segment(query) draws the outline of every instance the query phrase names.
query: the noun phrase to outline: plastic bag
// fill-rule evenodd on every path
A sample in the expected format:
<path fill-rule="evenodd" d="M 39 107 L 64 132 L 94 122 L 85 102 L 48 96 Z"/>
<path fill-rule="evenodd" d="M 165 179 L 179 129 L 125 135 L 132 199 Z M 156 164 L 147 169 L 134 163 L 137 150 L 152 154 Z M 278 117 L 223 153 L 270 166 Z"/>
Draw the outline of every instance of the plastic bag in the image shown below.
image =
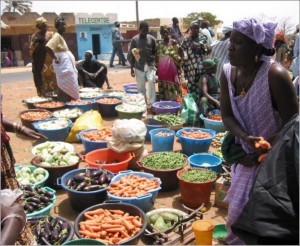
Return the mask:
<path fill-rule="evenodd" d="M 188 93 L 183 98 L 182 109 L 179 116 L 185 120 L 185 124 L 190 125 L 196 125 L 199 120 L 199 110 L 197 105 L 193 98 L 192 94 Z"/>
<path fill-rule="evenodd" d="M 148 153 L 144 146 L 145 137 L 147 130 L 146 126 L 143 121 L 136 119 L 124 119 L 122 120 L 116 120 L 112 127 L 112 136 L 107 140 L 107 144 L 108 148 L 118 153 L 133 152 L 135 156 L 129 163 L 129 169 L 134 170 L 139 170 L 137 163 L 142 157 Z"/>
<path fill-rule="evenodd" d="M 101 128 L 103 125 L 103 120 L 99 112 L 94 110 L 90 110 L 81 115 L 75 122 L 70 131 L 66 139 L 66 142 L 72 143 L 73 142 L 77 142 L 79 141 L 76 136 L 79 133 L 84 130 L 95 128 Z"/>
<path fill-rule="evenodd" d="M 0 195 L 1 193 L 1 204 L 7 207 L 10 207 L 16 200 L 19 197 L 23 194 L 23 191 L 20 189 L 11 190 L 9 189 L 2 189 Z"/>

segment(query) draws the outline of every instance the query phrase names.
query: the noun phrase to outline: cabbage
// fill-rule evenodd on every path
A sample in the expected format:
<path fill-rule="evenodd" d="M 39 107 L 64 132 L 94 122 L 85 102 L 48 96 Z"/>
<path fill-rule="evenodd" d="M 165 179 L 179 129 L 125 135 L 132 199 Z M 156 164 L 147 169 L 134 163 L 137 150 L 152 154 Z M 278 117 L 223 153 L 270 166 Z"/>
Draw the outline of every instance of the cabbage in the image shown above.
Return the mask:
<path fill-rule="evenodd" d="M 29 173 L 31 173 L 31 169 L 28 167 L 22 167 L 20 170 L 22 172 L 31 174 Z"/>

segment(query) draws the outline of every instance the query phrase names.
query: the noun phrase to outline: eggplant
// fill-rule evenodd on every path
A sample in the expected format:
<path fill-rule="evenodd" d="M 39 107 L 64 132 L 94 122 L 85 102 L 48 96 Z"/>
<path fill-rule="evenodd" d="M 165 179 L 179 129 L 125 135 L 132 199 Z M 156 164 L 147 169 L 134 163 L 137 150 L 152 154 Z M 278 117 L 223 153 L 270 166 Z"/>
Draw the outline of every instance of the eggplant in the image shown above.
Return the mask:
<path fill-rule="evenodd" d="M 57 229 L 55 227 L 51 233 L 51 238 L 54 240 L 52 241 L 57 241 L 59 238 L 59 233 Z"/>
<path fill-rule="evenodd" d="M 91 176 L 92 178 L 99 177 L 101 174 L 102 176 L 103 170 L 102 169 L 98 169 L 98 170 L 93 171 Z"/>
<path fill-rule="evenodd" d="M 87 191 L 91 191 L 100 190 L 101 188 L 101 186 L 99 185 L 91 185 L 84 187 L 84 189 L 82 190 Z"/>
<path fill-rule="evenodd" d="M 76 187 L 76 191 L 80 191 L 84 189 L 84 186 L 85 188 L 88 184 L 88 183 L 84 181 L 82 182 Z"/>
<path fill-rule="evenodd" d="M 111 183 L 110 182 L 113 177 L 113 175 L 109 173 L 106 174 L 107 183 Z"/>
<path fill-rule="evenodd" d="M 74 178 L 72 178 L 68 180 L 66 185 L 68 186 L 66 187 L 71 187 L 72 186 L 74 182 Z"/>
<path fill-rule="evenodd" d="M 91 171 L 87 170 L 86 169 L 85 176 L 86 177 L 90 178 L 92 176 Z"/>
<path fill-rule="evenodd" d="M 58 220 L 54 217 L 53 216 L 50 222 L 50 225 L 51 229 L 54 229 L 56 225 L 57 221 Z"/>
<path fill-rule="evenodd" d="M 51 200 L 49 197 L 45 196 L 41 196 L 40 199 L 40 201 L 45 203 L 47 204 L 52 201 Z"/>
<path fill-rule="evenodd" d="M 99 177 L 98 181 L 99 179 L 99 184 L 101 185 L 105 183 L 106 183 L 107 178 L 106 173 L 104 173 Z"/>
<path fill-rule="evenodd" d="M 44 245 L 52 245 L 43 235 L 40 239 L 41 243 Z"/>
<path fill-rule="evenodd" d="M 67 222 L 63 222 L 63 224 L 61 226 L 61 230 L 64 230 L 69 231 L 69 224 Z"/>
<path fill-rule="evenodd" d="M 43 223 L 44 232 L 48 233 L 50 235 L 51 234 L 50 225 L 48 221 L 45 221 L 44 225 Z"/>
<path fill-rule="evenodd" d="M 38 197 L 28 197 L 30 198 L 26 199 L 27 202 L 31 202 L 39 204 L 41 201 Z"/>
<path fill-rule="evenodd" d="M 27 191 L 31 191 L 32 193 L 33 189 L 31 186 L 24 186 L 23 189 Z"/>
<path fill-rule="evenodd" d="M 33 207 L 28 204 L 25 204 L 24 206 L 24 210 L 28 212 L 29 213 L 30 213 L 35 209 Z"/>
<path fill-rule="evenodd" d="M 41 226 L 38 222 L 35 227 L 34 232 L 37 237 L 40 237 L 41 233 Z"/>
<path fill-rule="evenodd" d="M 83 182 L 85 180 L 85 176 L 78 174 L 74 176 L 73 179 L 77 182 Z"/>
<path fill-rule="evenodd" d="M 99 180 L 92 180 L 91 183 L 91 185 L 98 185 L 99 184 Z"/>
<path fill-rule="evenodd" d="M 35 196 L 35 193 L 32 191 L 25 191 L 24 194 L 24 198 L 26 198 L 30 197 Z"/>
<path fill-rule="evenodd" d="M 27 204 L 28 204 L 34 208 L 35 209 L 37 209 L 39 206 L 39 204 L 34 202 L 27 202 Z"/>
<path fill-rule="evenodd" d="M 44 193 L 47 197 L 52 198 L 53 198 L 54 194 L 53 192 L 48 191 L 44 191 Z"/>

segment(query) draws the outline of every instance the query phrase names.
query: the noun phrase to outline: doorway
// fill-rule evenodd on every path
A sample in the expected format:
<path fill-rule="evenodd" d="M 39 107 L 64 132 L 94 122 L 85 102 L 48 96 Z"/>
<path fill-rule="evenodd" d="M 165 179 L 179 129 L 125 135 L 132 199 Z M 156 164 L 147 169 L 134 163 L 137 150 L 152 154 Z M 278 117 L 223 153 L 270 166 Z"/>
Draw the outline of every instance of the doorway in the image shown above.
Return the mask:
<path fill-rule="evenodd" d="M 92 42 L 93 52 L 94 54 L 96 59 L 98 59 L 98 55 L 101 54 L 101 46 L 100 35 L 98 34 L 92 34 Z"/>

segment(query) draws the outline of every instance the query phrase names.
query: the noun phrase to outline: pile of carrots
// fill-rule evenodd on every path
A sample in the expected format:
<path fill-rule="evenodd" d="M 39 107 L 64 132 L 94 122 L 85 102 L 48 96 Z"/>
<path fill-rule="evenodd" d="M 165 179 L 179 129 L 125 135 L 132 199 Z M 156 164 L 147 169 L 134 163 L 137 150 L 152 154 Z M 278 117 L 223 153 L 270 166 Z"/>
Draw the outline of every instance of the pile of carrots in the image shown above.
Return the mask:
<path fill-rule="evenodd" d="M 222 119 L 221 115 L 210 115 L 206 117 L 211 120 L 221 121 Z"/>
<path fill-rule="evenodd" d="M 117 244 L 134 236 L 140 231 L 143 224 L 141 217 L 137 216 L 133 216 L 121 210 L 110 210 L 99 208 L 99 209 L 88 211 L 84 213 L 85 220 L 79 222 L 79 233 L 85 238 L 95 239 L 101 241 L 107 245 L 112 244 Z"/>
<path fill-rule="evenodd" d="M 44 111 L 36 112 L 32 112 L 28 111 L 30 112 L 26 112 L 21 115 L 21 118 L 26 120 L 33 121 L 46 119 L 52 116 L 51 115 L 49 112 L 42 112 Z"/>
<path fill-rule="evenodd" d="M 170 136 L 173 134 L 171 133 L 163 132 L 159 132 L 155 134 L 155 136 L 159 136 L 164 137 Z"/>
<path fill-rule="evenodd" d="M 112 195 L 114 195 L 120 197 L 135 197 L 144 195 L 155 189 L 159 186 L 159 184 L 156 178 L 148 178 L 139 176 L 137 175 L 132 174 L 121 177 L 118 181 L 111 183 L 109 187 L 107 187 L 107 191 Z"/>
<path fill-rule="evenodd" d="M 105 141 L 110 137 L 112 136 L 112 130 L 109 128 L 104 128 L 106 127 L 99 129 L 95 130 L 87 131 L 89 132 L 84 132 L 82 135 L 83 138 L 88 140 L 91 141 Z"/>
<path fill-rule="evenodd" d="M 204 132 L 200 130 L 195 130 L 191 129 L 190 131 L 182 131 L 182 136 L 187 138 L 200 139 L 210 138 L 211 136 L 211 134 L 206 132 Z"/>
<path fill-rule="evenodd" d="M 72 100 L 69 102 L 68 103 L 68 104 L 75 105 L 85 105 L 93 103 L 93 101 L 91 100 L 83 100 L 79 99 L 77 100 Z"/>
<path fill-rule="evenodd" d="M 36 103 L 35 105 L 36 107 L 47 108 L 53 108 L 60 107 L 64 106 L 64 103 L 63 102 L 51 101 L 49 102 L 44 102 Z"/>
<path fill-rule="evenodd" d="M 119 99 L 117 98 L 102 98 L 97 100 L 98 103 L 107 104 L 115 104 L 123 102 Z"/>

